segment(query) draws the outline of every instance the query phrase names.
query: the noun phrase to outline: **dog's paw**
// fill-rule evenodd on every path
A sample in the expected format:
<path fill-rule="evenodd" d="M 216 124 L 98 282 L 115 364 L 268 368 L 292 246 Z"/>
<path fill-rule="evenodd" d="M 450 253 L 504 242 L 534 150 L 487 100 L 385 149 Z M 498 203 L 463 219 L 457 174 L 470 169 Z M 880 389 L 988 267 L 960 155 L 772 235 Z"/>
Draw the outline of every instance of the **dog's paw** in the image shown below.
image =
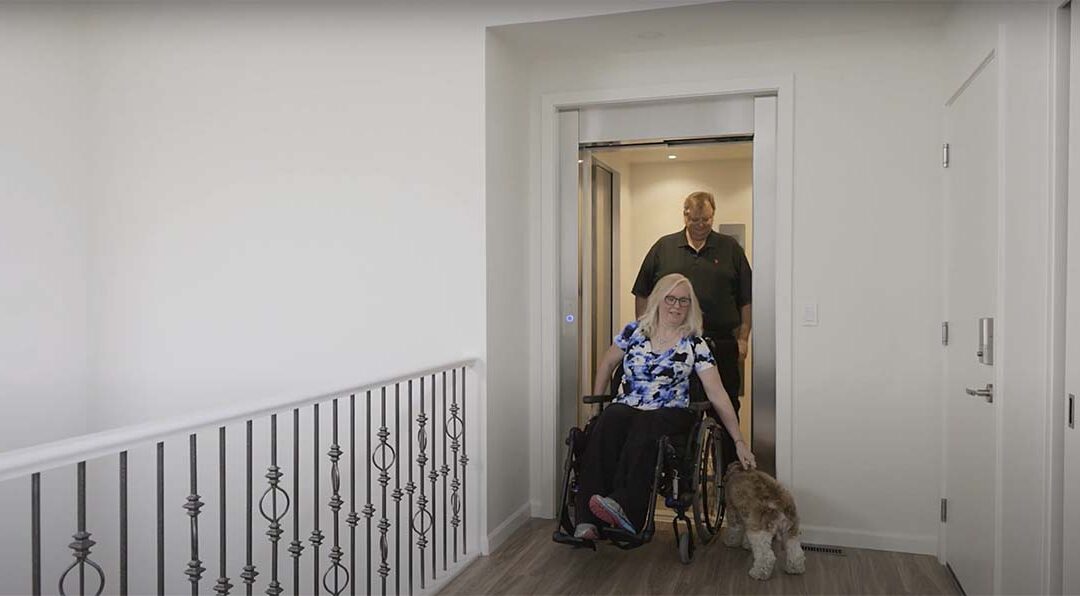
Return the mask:
<path fill-rule="evenodd" d="M 796 575 L 802 575 L 805 571 L 805 559 L 790 559 L 785 561 L 784 571 L 789 574 Z"/>
<path fill-rule="evenodd" d="M 754 579 L 761 581 L 768 580 L 772 575 L 773 569 L 772 565 L 762 565 L 754 564 L 749 571 L 749 576 Z"/>

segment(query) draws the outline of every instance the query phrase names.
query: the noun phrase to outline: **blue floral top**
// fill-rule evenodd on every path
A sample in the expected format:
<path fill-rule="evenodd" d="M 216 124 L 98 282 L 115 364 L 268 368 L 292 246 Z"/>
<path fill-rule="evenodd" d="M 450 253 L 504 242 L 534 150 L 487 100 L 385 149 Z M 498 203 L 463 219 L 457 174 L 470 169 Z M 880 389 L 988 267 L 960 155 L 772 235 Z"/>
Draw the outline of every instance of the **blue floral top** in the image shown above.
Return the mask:
<path fill-rule="evenodd" d="M 661 353 L 653 353 L 650 341 L 639 328 L 637 320 L 626 325 L 623 331 L 614 338 L 614 344 L 625 352 L 623 382 L 614 401 L 645 410 L 651 410 L 664 407 L 689 408 L 689 382 L 691 371 L 701 372 L 715 365 L 715 360 L 705 341 L 699 336 L 685 336 L 673 347 Z"/>

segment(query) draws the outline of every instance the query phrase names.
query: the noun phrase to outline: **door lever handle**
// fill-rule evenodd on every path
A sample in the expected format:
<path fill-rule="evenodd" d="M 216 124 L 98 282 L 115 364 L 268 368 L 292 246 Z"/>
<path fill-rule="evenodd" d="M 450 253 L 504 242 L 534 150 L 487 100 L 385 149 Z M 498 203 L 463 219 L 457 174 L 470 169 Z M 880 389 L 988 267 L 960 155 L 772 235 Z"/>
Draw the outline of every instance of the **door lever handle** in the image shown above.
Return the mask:
<path fill-rule="evenodd" d="M 987 403 L 993 403 L 993 384 L 987 384 L 985 389 L 980 389 L 964 388 L 968 396 L 984 397 Z"/>

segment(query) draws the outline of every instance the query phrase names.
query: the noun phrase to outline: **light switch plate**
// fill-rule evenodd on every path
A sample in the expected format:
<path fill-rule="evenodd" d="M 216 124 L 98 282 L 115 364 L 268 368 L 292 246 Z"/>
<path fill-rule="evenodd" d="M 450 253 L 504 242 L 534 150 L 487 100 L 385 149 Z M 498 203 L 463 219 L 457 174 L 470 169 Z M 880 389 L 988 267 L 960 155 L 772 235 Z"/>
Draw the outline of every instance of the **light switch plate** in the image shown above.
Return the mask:
<path fill-rule="evenodd" d="M 817 326 L 819 322 L 818 315 L 818 305 L 814 303 L 812 304 L 804 304 L 802 307 L 802 322 L 803 326 Z"/>

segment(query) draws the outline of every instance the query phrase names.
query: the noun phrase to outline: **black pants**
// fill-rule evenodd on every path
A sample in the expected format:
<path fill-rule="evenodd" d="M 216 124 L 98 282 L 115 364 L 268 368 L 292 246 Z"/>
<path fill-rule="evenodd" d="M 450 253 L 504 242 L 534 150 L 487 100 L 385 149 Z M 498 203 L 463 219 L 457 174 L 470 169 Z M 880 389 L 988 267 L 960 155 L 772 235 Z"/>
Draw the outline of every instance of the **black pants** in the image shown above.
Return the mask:
<path fill-rule="evenodd" d="M 735 339 L 723 339 L 717 340 L 709 337 L 708 344 L 716 360 L 716 364 L 723 385 L 729 396 L 737 416 L 740 408 L 739 393 L 741 389 L 741 369 L 738 351 L 738 345 Z M 721 442 L 723 455 L 721 471 L 726 471 L 728 464 L 738 460 L 733 439 L 726 432 L 722 434 Z M 712 415 L 722 424 L 715 412 L 711 411 Z"/>
<path fill-rule="evenodd" d="M 661 436 L 685 435 L 693 426 L 695 415 L 691 410 L 682 408 L 662 408 L 655 410 L 642 410 L 622 404 L 614 404 L 605 408 L 594 424 L 580 462 L 578 482 L 579 490 L 575 504 L 577 523 L 599 523 L 588 507 L 588 500 L 595 494 L 612 498 L 619 503 L 637 530 L 642 529 L 646 520 L 657 458 L 658 441 Z"/>

